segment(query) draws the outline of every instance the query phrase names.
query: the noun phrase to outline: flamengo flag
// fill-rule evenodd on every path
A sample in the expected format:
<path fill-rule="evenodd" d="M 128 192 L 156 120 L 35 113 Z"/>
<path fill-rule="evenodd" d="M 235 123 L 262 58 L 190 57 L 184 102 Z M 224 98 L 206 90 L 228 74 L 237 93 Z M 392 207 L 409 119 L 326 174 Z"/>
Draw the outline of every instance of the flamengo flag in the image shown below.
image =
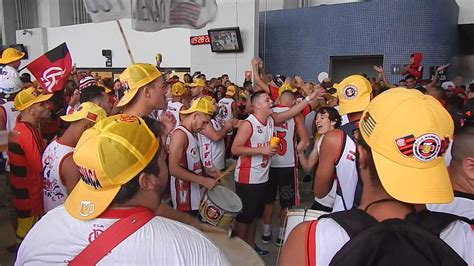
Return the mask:
<path fill-rule="evenodd" d="M 51 50 L 39 57 L 25 67 L 35 76 L 35 77 L 45 91 L 45 93 L 49 93 L 63 89 L 65 84 L 69 77 L 72 69 L 72 60 L 68 49 L 66 43 L 62 43 L 62 44 Z"/>
<path fill-rule="evenodd" d="M 128 18 L 132 18 L 132 28 L 138 31 L 146 31 L 151 32 L 158 31 L 162 29 L 177 27 L 198 29 L 203 28 L 206 24 L 214 19 L 217 13 L 217 7 L 216 0 L 109 0 L 105 1 L 99 0 L 83 0 L 87 11 L 91 17 L 93 22 L 101 22 Z"/>

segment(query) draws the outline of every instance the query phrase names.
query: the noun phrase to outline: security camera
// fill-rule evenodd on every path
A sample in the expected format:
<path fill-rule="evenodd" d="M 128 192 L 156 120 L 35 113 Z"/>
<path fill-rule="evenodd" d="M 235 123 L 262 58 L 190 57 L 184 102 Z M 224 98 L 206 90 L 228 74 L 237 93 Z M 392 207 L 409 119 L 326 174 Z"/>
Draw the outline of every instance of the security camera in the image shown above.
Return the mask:
<path fill-rule="evenodd" d="M 28 34 L 33 35 L 33 32 L 30 30 L 23 30 L 22 33 L 24 35 Z"/>

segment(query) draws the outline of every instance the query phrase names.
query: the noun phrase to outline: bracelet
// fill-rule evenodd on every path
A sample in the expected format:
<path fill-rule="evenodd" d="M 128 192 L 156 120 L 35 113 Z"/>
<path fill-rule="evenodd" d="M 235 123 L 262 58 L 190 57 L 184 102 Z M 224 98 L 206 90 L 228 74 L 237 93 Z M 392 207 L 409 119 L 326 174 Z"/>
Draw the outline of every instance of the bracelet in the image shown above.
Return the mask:
<path fill-rule="evenodd" d="M 311 100 L 309 96 L 307 96 L 306 95 L 305 100 L 307 103 L 311 103 Z"/>

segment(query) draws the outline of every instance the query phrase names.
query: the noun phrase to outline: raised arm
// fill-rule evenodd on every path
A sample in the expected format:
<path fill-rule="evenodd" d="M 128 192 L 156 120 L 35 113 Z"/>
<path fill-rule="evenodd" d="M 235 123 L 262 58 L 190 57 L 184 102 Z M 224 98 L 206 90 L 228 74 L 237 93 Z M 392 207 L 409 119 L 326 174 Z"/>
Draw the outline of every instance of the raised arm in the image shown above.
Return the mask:
<path fill-rule="evenodd" d="M 381 75 L 382 79 L 387 87 L 390 88 L 395 88 L 395 86 L 389 82 L 384 72 L 384 68 L 381 66 L 375 66 L 374 64 L 373 69 L 380 74 L 378 75 Z"/>
<path fill-rule="evenodd" d="M 262 90 L 268 93 L 270 93 L 270 91 L 268 85 L 261 77 L 259 71 L 259 64 L 261 63 L 261 59 L 259 58 L 253 58 L 251 62 L 254 76 L 255 84 L 254 92 L 256 92 Z"/>
<path fill-rule="evenodd" d="M 438 67 L 435 72 L 435 74 L 432 81 L 426 87 L 427 89 L 435 87 L 439 80 L 439 72 L 443 70 L 449 66 L 450 65 L 449 63 Z"/>

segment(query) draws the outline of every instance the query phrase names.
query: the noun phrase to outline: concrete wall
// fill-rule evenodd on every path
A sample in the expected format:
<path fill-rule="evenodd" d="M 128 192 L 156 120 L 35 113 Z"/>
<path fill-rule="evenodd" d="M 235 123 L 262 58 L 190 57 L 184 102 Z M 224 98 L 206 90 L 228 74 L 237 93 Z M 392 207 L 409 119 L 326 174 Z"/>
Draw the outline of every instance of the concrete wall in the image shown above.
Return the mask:
<path fill-rule="evenodd" d="M 74 62 L 76 63 L 77 67 L 105 67 L 105 57 L 102 56 L 101 49 L 107 49 L 112 50 L 113 62 L 113 67 L 125 67 L 131 63 L 118 27 L 115 21 L 111 22 L 97 23 L 92 23 L 59 27 L 45 28 L 47 41 L 44 49 L 41 50 L 36 29 L 33 34 L 22 35 L 21 31 L 17 31 L 17 41 L 24 44 L 28 47 L 30 55 L 30 59 L 34 59 L 41 55 L 44 51 L 50 50 L 65 41 L 67 44 Z M 151 33 L 135 31 L 131 29 L 131 24 L 130 20 L 122 20 L 121 23 L 130 46 L 135 62 L 145 62 L 155 64 L 155 53 L 163 53 L 162 67 L 190 67 L 189 29 L 169 29 Z"/>
<path fill-rule="evenodd" d="M 459 15 L 459 24 L 469 24 L 474 23 L 474 1 L 472 0 L 456 0 L 456 1 L 460 8 Z"/>
<path fill-rule="evenodd" d="M 251 70 L 250 60 L 257 54 L 258 40 L 258 0 L 219 0 L 218 3 L 218 12 L 214 21 L 208 24 L 205 28 L 197 30 L 191 30 L 191 36 L 207 34 L 207 30 L 212 28 L 233 27 L 238 26 L 240 28 L 243 46 L 243 52 L 239 53 L 212 53 L 210 45 L 203 45 L 191 46 L 191 72 L 200 71 L 204 73 L 209 77 L 216 77 L 225 73 L 229 75 L 230 80 L 235 82 L 239 85 L 243 84 L 245 70 Z"/>

